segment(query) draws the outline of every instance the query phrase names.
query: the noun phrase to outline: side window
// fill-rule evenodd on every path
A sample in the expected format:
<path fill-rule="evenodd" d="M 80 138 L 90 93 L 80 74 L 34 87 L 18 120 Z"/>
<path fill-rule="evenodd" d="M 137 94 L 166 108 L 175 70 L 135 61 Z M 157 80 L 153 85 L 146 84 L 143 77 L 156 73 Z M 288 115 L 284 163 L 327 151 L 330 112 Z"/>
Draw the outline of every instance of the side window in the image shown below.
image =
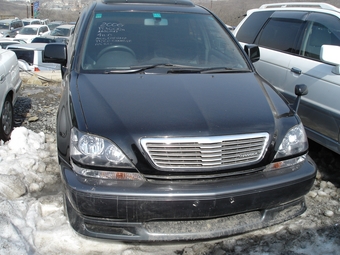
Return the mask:
<path fill-rule="evenodd" d="M 340 46 L 340 31 L 339 29 L 340 25 L 340 21 L 337 17 L 325 14 L 316 13 L 312 13 L 308 18 L 309 24 L 305 34 L 301 48 L 300 54 L 309 58 L 320 60 L 320 51 L 322 45 L 335 45 Z"/>
<path fill-rule="evenodd" d="M 22 21 L 16 21 L 12 23 L 12 27 L 14 27 L 16 29 L 22 27 L 21 22 Z"/>
<path fill-rule="evenodd" d="M 298 54 L 299 52 L 298 44 L 299 36 L 302 32 L 305 24 L 303 21 L 295 19 L 270 19 L 266 25 L 261 32 L 257 41 L 256 42 L 258 45 L 274 49 L 281 51 Z"/>
<path fill-rule="evenodd" d="M 269 17 L 272 15 L 273 11 L 263 11 L 259 12 L 255 12 L 250 15 L 245 21 L 237 33 L 236 37 L 240 42 L 249 43 L 254 43 L 256 37 L 263 26 Z"/>
<path fill-rule="evenodd" d="M 17 58 L 17 59 L 21 59 L 26 61 L 27 63 L 31 65 L 33 64 L 34 52 L 35 51 L 27 50 L 14 50 L 15 54 L 16 52 Z"/>

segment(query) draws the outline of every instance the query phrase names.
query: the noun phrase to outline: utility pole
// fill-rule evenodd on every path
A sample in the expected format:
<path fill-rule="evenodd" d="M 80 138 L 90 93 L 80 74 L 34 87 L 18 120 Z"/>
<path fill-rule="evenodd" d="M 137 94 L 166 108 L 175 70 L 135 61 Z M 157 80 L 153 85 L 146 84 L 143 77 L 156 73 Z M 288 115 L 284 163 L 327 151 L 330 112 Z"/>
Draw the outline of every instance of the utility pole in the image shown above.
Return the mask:
<path fill-rule="evenodd" d="M 30 9 L 31 11 L 30 10 L 31 16 L 32 19 L 33 17 L 33 2 L 31 2 L 30 5 Z"/>

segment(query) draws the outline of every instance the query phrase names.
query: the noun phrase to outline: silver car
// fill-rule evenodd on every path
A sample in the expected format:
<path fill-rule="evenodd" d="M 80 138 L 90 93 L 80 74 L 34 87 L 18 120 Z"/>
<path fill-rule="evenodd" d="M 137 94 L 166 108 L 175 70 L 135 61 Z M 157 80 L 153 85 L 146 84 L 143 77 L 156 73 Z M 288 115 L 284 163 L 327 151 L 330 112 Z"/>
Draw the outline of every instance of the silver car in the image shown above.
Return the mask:
<path fill-rule="evenodd" d="M 0 20 L 0 38 L 3 37 L 9 37 L 13 38 L 22 27 L 24 26 L 22 20 L 21 20 L 17 18 L 13 19 L 6 19 Z"/>
<path fill-rule="evenodd" d="M 295 99 L 294 88 L 296 84 L 305 84 L 308 88 L 308 95 L 302 98 L 298 113 L 304 125 L 309 138 L 335 152 L 340 154 L 340 102 L 339 98 L 340 92 L 340 8 L 324 3 L 300 3 L 289 3 L 266 4 L 257 9 L 250 10 L 245 18 L 235 29 L 234 33 L 241 44 L 256 44 L 260 47 L 261 55 L 260 60 L 254 64 L 259 74 L 272 84 L 291 102 Z"/>
<path fill-rule="evenodd" d="M 22 82 L 19 73 L 19 69 L 18 62 L 16 56 L 12 52 L 8 50 L 0 49 L 0 107 L 1 112 L 0 121 L 0 140 L 7 141 L 10 137 L 11 132 L 13 128 L 13 119 L 14 113 L 13 106 L 15 103 L 17 98 L 17 94 L 21 86 Z"/>

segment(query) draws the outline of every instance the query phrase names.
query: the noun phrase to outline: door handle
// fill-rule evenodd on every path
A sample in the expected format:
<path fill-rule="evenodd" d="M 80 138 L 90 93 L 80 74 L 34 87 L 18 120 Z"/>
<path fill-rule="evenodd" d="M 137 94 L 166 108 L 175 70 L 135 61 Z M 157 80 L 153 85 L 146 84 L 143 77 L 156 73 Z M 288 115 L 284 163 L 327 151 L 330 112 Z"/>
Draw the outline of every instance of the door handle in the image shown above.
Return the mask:
<path fill-rule="evenodd" d="M 291 67 L 291 72 L 295 73 L 296 74 L 301 75 L 302 71 L 298 68 L 293 67 L 292 69 Z"/>

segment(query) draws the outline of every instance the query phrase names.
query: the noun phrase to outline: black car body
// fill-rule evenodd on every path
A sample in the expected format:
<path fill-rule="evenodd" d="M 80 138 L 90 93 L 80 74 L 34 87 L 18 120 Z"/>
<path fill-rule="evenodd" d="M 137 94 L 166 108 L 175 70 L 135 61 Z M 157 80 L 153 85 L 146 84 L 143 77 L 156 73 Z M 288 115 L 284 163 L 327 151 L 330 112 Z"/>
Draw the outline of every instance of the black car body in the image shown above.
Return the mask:
<path fill-rule="evenodd" d="M 92 3 L 80 15 L 68 45 L 55 43 L 46 45 L 44 61 L 62 63 L 63 84 L 64 88 L 57 117 L 57 139 L 60 167 L 65 189 L 65 206 L 71 226 L 78 232 L 88 236 L 130 241 L 187 240 L 214 238 L 240 233 L 278 223 L 303 213 L 306 208 L 304 196 L 311 188 L 315 179 L 316 167 L 308 155 L 308 142 L 301 122 L 295 111 L 298 106 L 290 107 L 270 84 L 266 83 L 254 70 L 251 62 L 259 58 L 259 48 L 249 45 L 242 49 L 226 26 L 208 10 L 187 0 L 145 0 L 135 1 L 105 0 Z"/>

